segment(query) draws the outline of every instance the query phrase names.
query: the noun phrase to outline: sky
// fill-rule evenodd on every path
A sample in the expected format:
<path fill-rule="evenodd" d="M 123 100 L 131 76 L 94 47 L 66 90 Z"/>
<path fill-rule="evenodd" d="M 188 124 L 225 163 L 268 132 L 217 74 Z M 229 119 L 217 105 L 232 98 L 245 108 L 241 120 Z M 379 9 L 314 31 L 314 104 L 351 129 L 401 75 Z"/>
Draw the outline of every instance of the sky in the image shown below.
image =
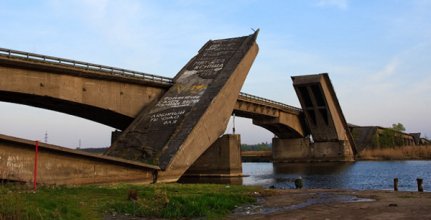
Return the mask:
<path fill-rule="evenodd" d="M 134 70 L 173 78 L 207 40 L 242 36 L 251 34 L 253 29 L 261 28 L 257 40 L 260 50 L 241 91 L 299 107 L 299 102 L 292 85 L 291 76 L 328 72 L 348 123 L 364 126 L 378 126 L 389 127 L 394 123 L 402 123 L 409 132 L 421 132 L 423 136 L 431 137 L 431 0 L 299 0 L 262 1 L 254 0 L 178 0 L 174 1 L 116 0 L 1 0 L 0 5 L 0 47 L 31 52 Z M 26 106 L 0 102 L 0 133 L 33 140 L 44 140 L 47 132 L 48 143 L 69 147 L 109 147 L 112 128 L 80 118 L 56 112 Z M 271 141 L 273 134 L 262 128 L 252 125 L 251 120 L 236 118 L 236 131 L 241 134 L 241 142 L 249 144 Z M 233 128 L 230 122 L 227 133 Z"/>

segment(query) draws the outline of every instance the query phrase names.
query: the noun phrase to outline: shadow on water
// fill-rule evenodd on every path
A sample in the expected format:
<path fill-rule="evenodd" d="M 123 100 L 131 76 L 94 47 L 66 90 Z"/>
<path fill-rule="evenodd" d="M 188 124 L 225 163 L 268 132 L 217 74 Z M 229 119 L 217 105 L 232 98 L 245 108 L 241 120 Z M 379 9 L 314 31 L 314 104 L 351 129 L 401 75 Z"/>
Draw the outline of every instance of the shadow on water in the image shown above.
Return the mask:
<path fill-rule="evenodd" d="M 341 178 L 333 178 L 345 173 L 349 173 L 349 171 L 352 167 L 352 163 L 331 162 L 329 163 L 273 163 L 243 163 L 243 173 L 250 176 L 244 178 L 244 185 L 260 185 L 265 187 L 285 189 L 294 188 L 294 180 L 300 177 L 304 180 L 304 188 L 344 188 L 348 177 L 344 176 Z"/>
<path fill-rule="evenodd" d="M 274 163 L 273 166 L 274 172 L 277 174 L 292 174 L 303 175 L 303 176 L 319 174 L 320 175 L 330 175 L 343 172 L 345 170 L 351 167 L 353 163 L 347 162 L 327 162 L 323 163 Z"/>
<path fill-rule="evenodd" d="M 344 175 L 345 173 L 349 173 L 349 171 L 352 167 L 353 163 L 347 162 L 326 162 L 322 163 L 273 163 L 274 176 L 276 177 L 276 183 L 272 187 L 279 188 L 294 188 L 294 179 L 300 178 L 304 179 L 304 188 L 346 188 L 350 180 L 348 175 Z"/>

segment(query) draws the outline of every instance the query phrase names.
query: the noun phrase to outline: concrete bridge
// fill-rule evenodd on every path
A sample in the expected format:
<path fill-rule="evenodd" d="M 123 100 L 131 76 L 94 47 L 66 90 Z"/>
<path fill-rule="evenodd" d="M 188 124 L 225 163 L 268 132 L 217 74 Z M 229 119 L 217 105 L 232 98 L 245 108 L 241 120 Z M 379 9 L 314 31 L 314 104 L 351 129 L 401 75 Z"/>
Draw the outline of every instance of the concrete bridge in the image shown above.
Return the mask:
<path fill-rule="evenodd" d="M 213 154 L 218 154 L 220 159 L 223 146 L 229 146 L 228 155 L 238 155 L 239 135 L 217 139 L 224 131 L 231 114 L 253 119 L 253 123 L 269 130 L 277 136 L 273 141 L 273 153 L 275 161 L 316 160 L 352 160 L 354 151 L 354 146 L 342 112 L 327 74 L 293 77 L 294 85 L 302 106 L 306 111 L 280 103 L 240 92 L 241 87 L 257 53 L 256 33 L 249 36 L 211 41 L 207 42 L 199 52 L 173 79 L 106 66 L 18 51 L 0 49 L 0 101 L 16 103 L 49 109 L 85 118 L 122 130 L 122 134 L 116 139 L 106 154 L 112 156 L 157 167 L 158 181 L 175 181 L 187 171 L 192 172 L 212 163 Z M 315 142 L 311 144 L 306 136 L 312 134 Z"/>
<path fill-rule="evenodd" d="M 37 54 L 0 48 L 0 101 L 22 104 L 56 111 L 84 118 L 121 130 L 126 129 L 138 114 L 151 104 L 159 100 L 162 96 L 173 84 L 173 79 L 166 77 L 101 65 Z M 279 137 L 302 137 L 305 133 L 305 124 L 301 116 L 302 110 L 298 108 L 274 101 L 241 92 L 236 101 L 233 113 L 237 116 L 253 119 L 253 123 L 269 130 Z"/>

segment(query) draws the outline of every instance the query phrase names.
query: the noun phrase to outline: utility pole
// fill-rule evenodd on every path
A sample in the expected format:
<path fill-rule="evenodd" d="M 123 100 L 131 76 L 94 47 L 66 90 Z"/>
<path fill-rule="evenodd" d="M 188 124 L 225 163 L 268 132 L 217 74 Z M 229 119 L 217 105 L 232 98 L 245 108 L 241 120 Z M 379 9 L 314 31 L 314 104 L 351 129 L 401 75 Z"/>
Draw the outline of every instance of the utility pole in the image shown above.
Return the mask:
<path fill-rule="evenodd" d="M 48 135 L 47 130 L 46 130 L 44 138 L 44 142 L 47 143 L 48 143 Z"/>

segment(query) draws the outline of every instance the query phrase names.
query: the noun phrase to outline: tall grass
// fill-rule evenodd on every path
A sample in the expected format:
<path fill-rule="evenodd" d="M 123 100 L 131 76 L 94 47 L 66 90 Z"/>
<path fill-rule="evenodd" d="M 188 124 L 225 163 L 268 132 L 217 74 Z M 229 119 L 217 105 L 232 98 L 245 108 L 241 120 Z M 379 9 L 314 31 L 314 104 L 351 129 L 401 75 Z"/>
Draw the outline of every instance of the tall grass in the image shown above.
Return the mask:
<path fill-rule="evenodd" d="M 13 189 L 19 189 L 23 186 L 19 185 L 12 185 L 8 183 L 1 183 L 0 190 L 0 220 L 4 220 L 8 219 L 10 220 L 29 219 L 27 214 L 23 208 L 23 204 L 24 202 L 19 194 L 15 193 Z"/>
<path fill-rule="evenodd" d="M 431 159 L 431 144 L 426 146 L 409 146 L 390 148 L 370 149 L 366 149 L 359 153 L 357 159 L 370 160 L 419 160 L 424 159 L 422 160 L 427 160 Z"/>

